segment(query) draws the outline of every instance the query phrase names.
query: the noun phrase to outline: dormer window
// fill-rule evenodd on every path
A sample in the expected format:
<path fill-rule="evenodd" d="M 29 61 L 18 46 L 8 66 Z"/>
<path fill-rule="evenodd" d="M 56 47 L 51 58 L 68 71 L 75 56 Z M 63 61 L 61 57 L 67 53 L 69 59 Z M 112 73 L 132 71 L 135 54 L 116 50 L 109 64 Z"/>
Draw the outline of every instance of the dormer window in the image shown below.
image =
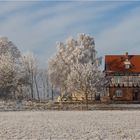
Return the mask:
<path fill-rule="evenodd" d="M 125 69 L 130 69 L 131 65 L 131 62 L 127 59 L 124 61 Z"/>
<path fill-rule="evenodd" d="M 125 65 L 125 69 L 130 69 L 130 65 Z"/>
<path fill-rule="evenodd" d="M 128 58 L 130 58 L 128 56 L 128 52 L 126 52 L 124 64 L 125 65 L 125 69 L 130 69 L 131 65 L 131 63 Z"/>

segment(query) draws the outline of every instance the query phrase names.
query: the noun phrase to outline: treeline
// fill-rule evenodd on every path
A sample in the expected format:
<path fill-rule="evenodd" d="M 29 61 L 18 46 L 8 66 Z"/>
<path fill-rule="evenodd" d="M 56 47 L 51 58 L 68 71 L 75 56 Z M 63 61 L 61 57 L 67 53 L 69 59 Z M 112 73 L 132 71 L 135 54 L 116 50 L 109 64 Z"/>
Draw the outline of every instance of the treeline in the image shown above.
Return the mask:
<path fill-rule="evenodd" d="M 51 98 L 52 98 L 51 93 L 53 89 L 52 89 L 48 79 L 48 71 L 47 69 L 43 69 L 39 67 L 38 62 L 36 58 L 33 54 L 34 53 L 29 52 L 25 54 L 21 53 L 17 47 L 10 41 L 6 37 L 2 37 L 1 39 L 0 37 L 0 98 L 3 99 L 15 99 L 44 100 Z"/>
<path fill-rule="evenodd" d="M 57 50 L 56 54 L 52 56 L 49 60 L 48 65 L 48 69 L 43 68 L 43 69 L 39 67 L 37 59 L 32 53 L 27 53 L 25 54 L 21 53 L 15 45 L 5 37 L 0 38 L 0 98 L 21 99 L 29 99 L 33 100 L 34 99 L 41 100 L 54 99 L 54 94 L 58 93 L 61 94 L 61 97 L 65 96 L 69 97 L 76 96 L 77 93 L 82 94 L 85 100 L 88 101 L 89 94 L 91 96 L 101 95 L 105 94 L 105 87 L 108 83 L 99 67 L 100 67 L 101 63 L 101 57 L 97 57 L 97 52 L 95 46 L 94 38 L 88 35 L 84 34 L 79 34 L 76 39 L 72 38 L 68 38 L 65 42 L 61 42 L 57 44 Z"/>

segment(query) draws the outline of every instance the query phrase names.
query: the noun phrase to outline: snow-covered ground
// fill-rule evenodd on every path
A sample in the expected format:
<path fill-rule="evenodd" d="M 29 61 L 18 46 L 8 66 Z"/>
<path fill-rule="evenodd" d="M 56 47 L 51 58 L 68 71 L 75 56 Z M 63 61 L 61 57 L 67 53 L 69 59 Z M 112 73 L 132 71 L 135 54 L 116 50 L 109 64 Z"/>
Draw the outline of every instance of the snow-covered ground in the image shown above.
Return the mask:
<path fill-rule="evenodd" d="M 43 111 L 36 111 L 32 112 L 28 111 L 21 111 L 17 112 L 0 112 L 0 140 L 14 140 L 18 139 L 45 140 L 122 140 L 120 139 L 129 140 L 139 140 L 140 138 L 140 111 Z"/>

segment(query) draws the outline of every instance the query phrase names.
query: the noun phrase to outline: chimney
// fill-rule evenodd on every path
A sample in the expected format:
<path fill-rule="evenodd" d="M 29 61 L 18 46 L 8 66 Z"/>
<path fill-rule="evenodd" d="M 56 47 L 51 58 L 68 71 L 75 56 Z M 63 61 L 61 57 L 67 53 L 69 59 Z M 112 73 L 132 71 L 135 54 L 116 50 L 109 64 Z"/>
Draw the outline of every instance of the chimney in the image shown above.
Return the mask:
<path fill-rule="evenodd" d="M 131 65 L 131 62 L 129 61 L 128 52 L 126 52 L 125 55 L 125 62 L 124 60 L 125 69 L 130 69 Z"/>
<path fill-rule="evenodd" d="M 125 58 L 128 59 L 128 52 L 125 53 Z"/>

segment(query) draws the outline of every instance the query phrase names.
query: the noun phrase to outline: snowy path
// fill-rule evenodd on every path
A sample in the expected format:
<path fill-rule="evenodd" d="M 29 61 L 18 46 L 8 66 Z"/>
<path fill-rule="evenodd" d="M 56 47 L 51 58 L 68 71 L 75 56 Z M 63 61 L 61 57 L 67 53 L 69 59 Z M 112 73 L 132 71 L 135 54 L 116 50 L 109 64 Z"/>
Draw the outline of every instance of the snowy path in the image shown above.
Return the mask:
<path fill-rule="evenodd" d="M 102 140 L 122 140 L 120 139 L 128 140 L 132 139 L 133 140 L 140 139 L 140 111 L 46 111 L 42 112 L 40 111 L 30 112 L 26 111 L 20 112 L 0 112 L 0 140 L 13 140 L 22 139 L 27 140 L 25 139 L 38 140 Z"/>

